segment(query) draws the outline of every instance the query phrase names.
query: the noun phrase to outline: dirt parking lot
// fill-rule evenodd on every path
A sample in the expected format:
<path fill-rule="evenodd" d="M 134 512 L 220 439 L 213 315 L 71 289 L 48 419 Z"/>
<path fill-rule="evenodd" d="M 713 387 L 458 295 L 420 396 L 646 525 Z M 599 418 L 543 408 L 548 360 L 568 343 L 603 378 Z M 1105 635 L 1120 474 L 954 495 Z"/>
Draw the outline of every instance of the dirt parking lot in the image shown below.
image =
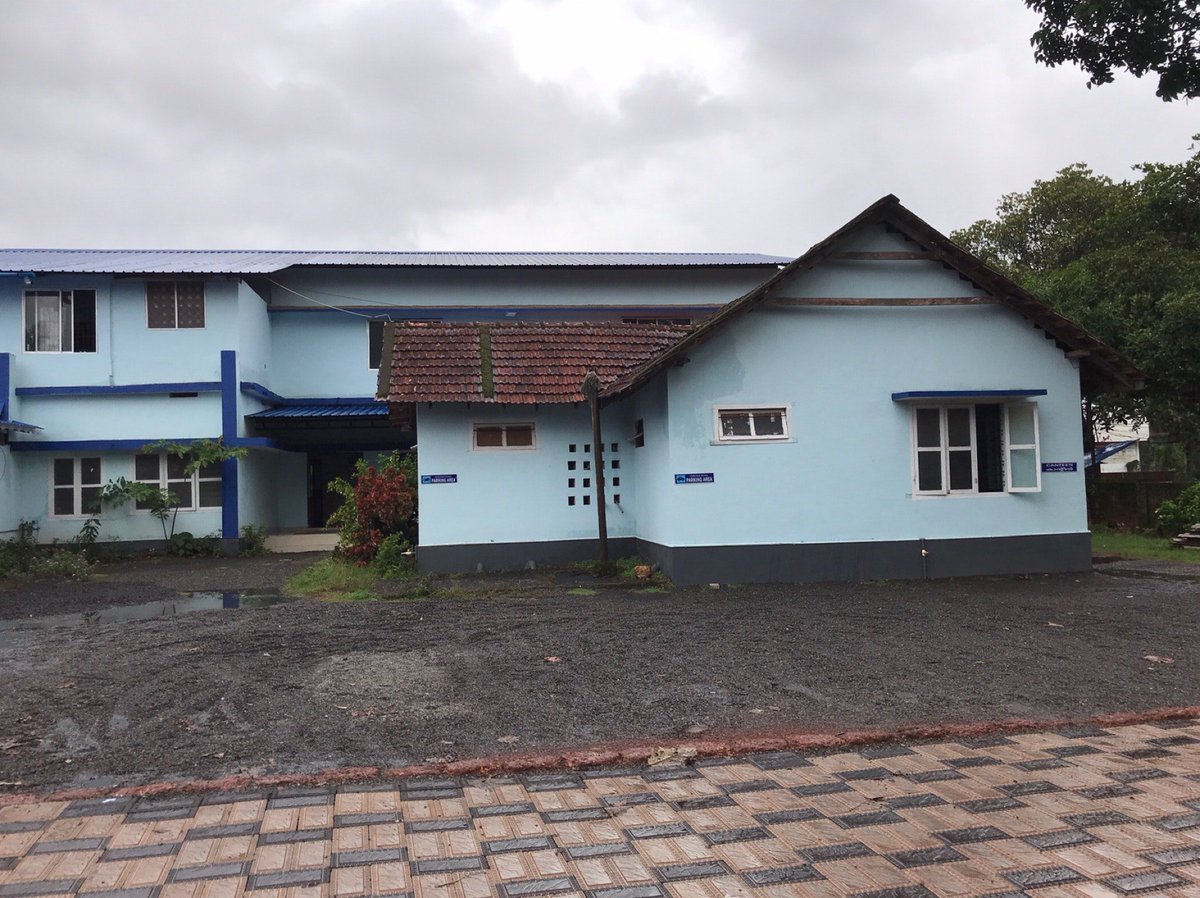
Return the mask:
<path fill-rule="evenodd" d="M 1136 577 L 1127 572 L 1048 577 L 679 590 L 658 594 L 615 589 L 581 596 L 562 588 L 522 590 L 518 579 L 506 595 L 396 602 L 328 604 L 306 600 L 259 609 L 213 610 L 171 618 L 117 622 L 10 620 L 0 630 L 0 779 L 10 788 L 143 782 L 178 775 L 212 777 L 238 773 L 300 772 L 340 765 L 392 765 L 616 740 L 664 738 L 698 731 L 789 726 L 828 732 L 857 727 L 1022 717 L 1052 718 L 1200 703 L 1200 582 L 1190 577 Z M 269 559 L 279 569 L 254 581 L 265 589 L 297 565 Z M 148 593 L 176 589 L 184 580 L 142 578 Z M 87 606 L 85 587 L 66 605 L 52 610 Z"/>

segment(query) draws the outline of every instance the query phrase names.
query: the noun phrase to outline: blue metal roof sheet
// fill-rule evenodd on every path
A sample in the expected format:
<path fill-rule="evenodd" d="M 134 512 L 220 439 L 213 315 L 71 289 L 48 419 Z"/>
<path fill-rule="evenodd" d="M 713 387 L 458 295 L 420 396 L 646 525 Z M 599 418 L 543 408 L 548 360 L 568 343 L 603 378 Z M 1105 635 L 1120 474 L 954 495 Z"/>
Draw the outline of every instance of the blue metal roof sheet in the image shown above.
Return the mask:
<path fill-rule="evenodd" d="M 277 418 L 326 418 L 349 417 L 387 417 L 389 408 L 383 401 L 357 404 L 321 404 L 287 405 L 266 409 L 247 416 L 254 419 Z"/>
<path fill-rule="evenodd" d="M 0 420 L 0 432 L 15 432 L 32 433 L 43 429 L 39 426 L 30 424 L 14 420 Z"/>
<path fill-rule="evenodd" d="M 181 250 L 0 249 L 0 271 L 14 274 L 43 272 L 66 273 L 172 274 L 192 273 L 271 274 L 294 266 L 385 267 L 586 268 L 631 267 L 647 268 L 777 266 L 791 261 L 786 257 L 748 253 L 566 252 L 413 252 Z"/>

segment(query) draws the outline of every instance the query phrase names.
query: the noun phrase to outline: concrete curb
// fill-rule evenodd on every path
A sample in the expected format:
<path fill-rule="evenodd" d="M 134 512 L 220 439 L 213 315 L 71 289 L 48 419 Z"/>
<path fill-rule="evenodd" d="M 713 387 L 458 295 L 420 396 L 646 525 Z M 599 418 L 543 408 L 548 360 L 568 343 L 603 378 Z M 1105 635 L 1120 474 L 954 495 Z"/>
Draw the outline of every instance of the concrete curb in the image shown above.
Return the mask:
<path fill-rule="evenodd" d="M 0 807 L 43 801 L 67 801 L 113 797 L 150 797 L 258 790 L 275 787 L 338 785 L 419 777 L 467 777 L 595 767 L 643 765 L 656 747 L 694 747 L 697 758 L 726 757 L 735 755 L 788 750 L 818 752 L 900 742 L 972 738 L 997 734 L 1027 732 L 1077 726 L 1127 726 L 1160 721 L 1200 718 L 1200 705 L 1104 714 L 1083 718 L 1037 719 L 1017 718 L 969 723 L 914 724 L 892 729 L 867 729 L 827 732 L 789 728 L 711 733 L 699 737 L 603 744 L 589 747 L 393 767 L 366 766 L 329 769 L 307 774 L 233 775 L 216 779 L 178 780 L 122 787 L 63 789 L 44 793 L 35 791 L 0 794 Z"/>

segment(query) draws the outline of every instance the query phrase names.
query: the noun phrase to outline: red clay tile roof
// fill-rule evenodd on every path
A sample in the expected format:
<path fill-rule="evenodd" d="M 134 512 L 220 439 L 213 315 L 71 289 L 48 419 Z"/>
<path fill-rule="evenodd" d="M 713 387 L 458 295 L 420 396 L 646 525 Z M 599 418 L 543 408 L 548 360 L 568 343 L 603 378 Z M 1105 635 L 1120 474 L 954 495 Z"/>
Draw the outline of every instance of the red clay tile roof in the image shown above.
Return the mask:
<path fill-rule="evenodd" d="M 428 402 L 557 403 L 584 401 L 579 389 L 587 370 L 596 370 L 604 387 L 648 361 L 689 332 L 687 327 L 649 324 L 629 324 L 612 322 L 502 323 L 481 324 L 399 322 L 386 326 L 378 396 L 394 403 Z"/>

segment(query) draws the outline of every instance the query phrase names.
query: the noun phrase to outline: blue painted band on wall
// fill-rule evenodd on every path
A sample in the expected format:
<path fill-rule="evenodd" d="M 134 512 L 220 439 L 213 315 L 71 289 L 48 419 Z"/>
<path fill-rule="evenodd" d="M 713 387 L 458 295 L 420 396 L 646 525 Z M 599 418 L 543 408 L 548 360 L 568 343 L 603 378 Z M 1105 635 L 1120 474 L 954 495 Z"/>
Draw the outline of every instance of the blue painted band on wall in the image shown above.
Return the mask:
<path fill-rule="evenodd" d="M 74 396 L 97 395 L 138 395 L 180 393 L 214 393 L 220 391 L 222 385 L 218 382 L 181 382 L 179 383 L 152 383 L 142 384 L 90 386 L 82 385 L 33 387 L 17 387 L 15 393 L 19 396 Z"/>
<path fill-rule="evenodd" d="M 188 437 L 186 438 L 162 438 L 52 441 L 42 440 L 31 440 L 15 441 L 9 444 L 12 451 L 29 452 L 43 451 L 62 452 L 99 451 L 138 451 L 150 444 L 162 442 L 189 444 L 212 437 Z M 276 442 L 268 438 L 237 437 L 232 440 L 224 441 L 227 446 L 270 449 L 277 448 Z"/>
<path fill-rule="evenodd" d="M 227 539 L 237 539 L 239 535 L 238 490 L 238 459 L 227 459 L 221 463 L 221 497 L 222 501 L 221 516 L 222 538 Z"/>
<path fill-rule="evenodd" d="M 9 416 L 11 373 L 11 353 L 0 353 L 0 420 L 7 420 Z"/>
<path fill-rule="evenodd" d="M 993 398 L 1042 396 L 1047 395 L 1047 389 L 1009 389 L 1005 390 L 944 390 L 895 392 L 891 394 L 892 401 L 901 401 L 927 399 L 966 398 Z"/>

